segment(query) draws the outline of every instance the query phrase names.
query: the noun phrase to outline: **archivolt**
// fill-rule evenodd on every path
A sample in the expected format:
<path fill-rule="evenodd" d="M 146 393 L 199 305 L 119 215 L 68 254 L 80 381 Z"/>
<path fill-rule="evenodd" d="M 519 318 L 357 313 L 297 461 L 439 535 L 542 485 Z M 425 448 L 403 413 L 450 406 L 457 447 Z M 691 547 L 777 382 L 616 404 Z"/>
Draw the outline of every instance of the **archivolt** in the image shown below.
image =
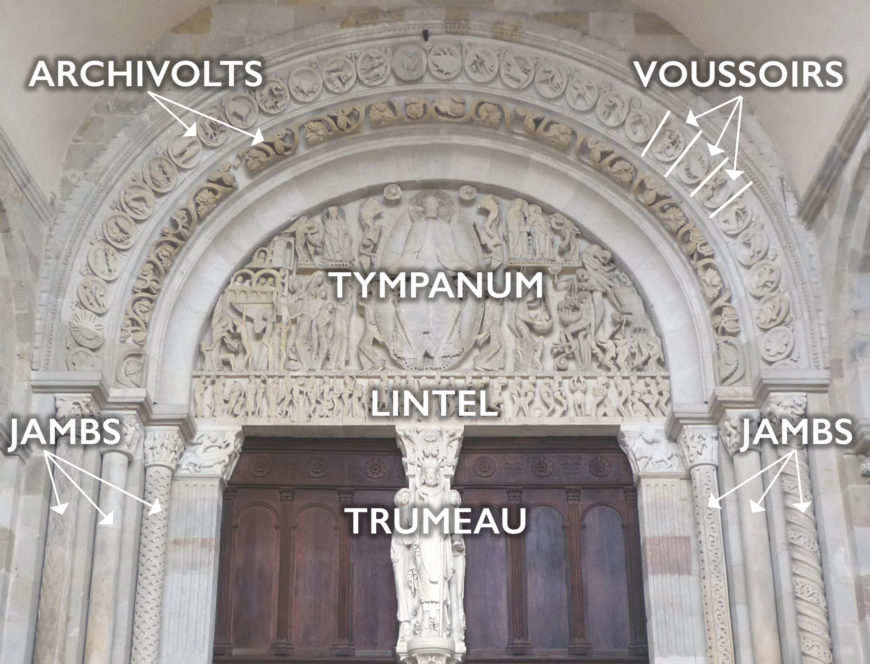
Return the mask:
<path fill-rule="evenodd" d="M 687 128 L 677 121 L 667 125 L 645 158 L 636 157 L 664 113 L 662 106 L 630 89 L 611 67 L 602 75 L 602 63 L 587 51 L 576 51 L 570 58 L 555 54 L 565 46 L 536 35 L 537 47 L 510 45 L 491 39 L 445 35 L 421 45 L 412 22 L 385 39 L 367 40 L 363 29 L 352 56 L 346 46 L 326 48 L 295 62 L 275 57 L 268 82 L 253 95 L 234 92 L 200 108 L 242 129 L 265 125 L 267 138 L 263 144 L 240 152 L 215 169 L 216 162 L 226 158 L 233 134 L 220 125 L 200 122 L 198 139 L 165 139 L 164 148 L 143 160 L 119 189 L 116 200 L 106 202 L 101 228 L 84 254 L 82 273 L 68 317 L 67 368 L 79 370 L 94 369 L 107 345 L 105 316 L 113 299 L 126 308 L 122 336 L 131 362 L 122 372 L 135 385 L 150 316 L 168 270 L 193 233 L 223 199 L 244 187 L 271 165 L 358 132 L 399 130 L 418 124 L 453 124 L 530 139 L 545 149 L 567 155 L 623 191 L 671 234 L 696 275 L 698 287 L 709 307 L 710 322 L 719 350 L 719 382 L 739 381 L 747 365 L 738 338 L 751 336 L 744 320 L 742 336 L 739 311 L 751 311 L 761 364 L 789 365 L 806 364 L 809 354 L 794 350 L 809 343 L 807 325 L 798 324 L 809 305 L 792 286 L 792 275 L 777 249 L 781 236 L 793 245 L 787 230 L 776 233 L 772 222 L 781 217 L 761 179 L 751 191 L 710 222 L 706 216 L 729 197 L 735 186 L 714 176 L 695 198 L 687 196 L 712 168 L 701 151 L 692 152 L 668 180 L 662 175 L 688 142 Z M 166 205 L 175 211 L 136 268 L 137 279 L 129 292 L 112 292 L 139 238 L 155 233 L 142 230 L 164 201 L 176 200 L 179 192 L 188 193 L 185 203 Z M 185 182 L 208 170 L 212 173 L 193 189 Z M 745 170 L 756 179 L 764 176 L 750 164 Z M 380 86 L 394 89 L 391 95 L 376 94 Z M 439 83 L 451 80 L 448 94 Z M 681 105 L 671 97 L 668 105 Z"/>

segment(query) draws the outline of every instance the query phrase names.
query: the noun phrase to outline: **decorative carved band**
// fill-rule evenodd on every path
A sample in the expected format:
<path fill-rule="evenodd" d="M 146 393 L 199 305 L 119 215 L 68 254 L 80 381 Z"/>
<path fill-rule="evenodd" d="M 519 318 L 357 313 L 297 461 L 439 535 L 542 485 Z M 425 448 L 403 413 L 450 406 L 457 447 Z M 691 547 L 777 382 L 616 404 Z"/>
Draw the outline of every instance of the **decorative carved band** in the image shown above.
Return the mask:
<path fill-rule="evenodd" d="M 497 99 L 473 99 L 457 94 L 429 98 L 414 94 L 363 104 L 346 104 L 316 117 L 271 132 L 264 143 L 243 151 L 231 166 L 197 192 L 208 198 L 214 195 L 214 186 L 232 189 L 242 163 L 250 177 L 298 151 L 302 136 L 308 149 L 338 136 L 402 124 L 432 121 L 467 122 L 481 128 L 521 133 L 562 152 L 576 144 L 576 155 L 622 187 L 640 190 L 645 204 L 659 207 L 651 211 L 665 223 L 695 268 L 701 292 L 711 305 L 711 318 L 719 340 L 720 382 L 735 382 L 742 371 L 741 349 L 735 342 L 737 323 L 728 292 L 704 234 L 680 210 L 680 206 L 662 182 L 650 188 L 651 172 L 642 172 L 610 142 L 584 133 L 544 111 L 522 105 L 510 108 Z M 306 64 L 290 65 L 288 78 L 273 77 L 253 95 L 235 92 L 209 111 L 241 128 L 257 125 L 259 115 L 275 116 L 288 110 L 291 97 L 302 106 L 321 96 L 346 95 L 355 85 L 378 86 L 393 78 L 401 85 L 427 78 L 438 80 L 440 54 L 445 50 L 462 54 L 449 78 L 466 77 L 474 86 L 488 85 L 515 90 L 529 89 L 548 105 L 557 104 L 597 132 L 612 134 L 617 143 L 645 144 L 655 127 L 655 113 L 642 107 L 627 87 L 598 85 L 584 66 L 548 53 L 543 59 L 531 49 L 507 48 L 499 42 L 451 40 L 426 45 L 419 58 L 422 67 L 409 76 L 404 57 L 396 60 L 387 46 L 364 47 L 352 54 L 324 56 L 331 66 L 323 68 Z M 185 173 L 197 164 L 205 150 L 219 148 L 230 140 L 227 128 L 205 121 L 197 138 L 177 137 L 143 164 L 142 172 L 126 184 L 99 237 L 92 244 L 78 289 L 78 301 L 70 317 L 68 368 L 85 370 L 98 366 L 97 353 L 106 341 L 103 317 L 109 309 L 110 284 L 117 279 L 126 252 L 134 245 L 138 226 L 151 217 L 159 197 L 172 192 Z M 733 246 L 756 307 L 755 322 L 762 337 L 761 354 L 765 363 L 780 363 L 790 358 L 794 347 L 794 315 L 771 235 L 747 200 L 739 200 L 715 219 Z M 143 278 L 130 302 L 122 336 L 134 344 L 120 364 L 118 379 L 127 386 L 141 382 L 142 353 L 134 347 L 144 344 L 149 316 L 166 271 L 202 216 L 194 197 L 176 213 L 139 273 Z M 654 172 L 676 159 L 688 140 L 681 127 L 665 127 L 646 160 Z M 692 151 L 677 171 L 677 180 L 692 189 L 712 168 L 701 150 Z M 731 193 L 728 178 L 715 176 L 695 199 L 715 210 Z M 348 75 L 329 82 L 339 62 Z M 421 48 L 416 44 L 402 44 L 398 50 Z M 314 88 L 299 81 L 316 81 Z M 649 189 L 660 191 L 650 198 Z"/>
<path fill-rule="evenodd" d="M 379 412 L 390 412 L 386 398 L 390 390 L 406 387 L 410 389 L 425 385 L 454 389 L 458 385 L 468 389 L 487 390 L 487 408 L 501 411 L 501 418 L 480 418 L 502 422 L 537 422 L 542 417 L 557 417 L 565 421 L 608 418 L 621 419 L 666 417 L 670 404 L 668 378 L 663 375 L 600 375 L 563 377 L 550 375 L 507 376 L 474 374 L 333 376 L 327 375 L 277 375 L 197 374 L 194 378 L 194 412 L 198 419 L 230 419 L 236 423 L 277 421 L 299 423 L 354 422 L 390 422 L 393 418 L 370 415 L 371 390 L 379 390 Z M 455 414 L 456 402 L 450 402 L 450 407 Z"/>

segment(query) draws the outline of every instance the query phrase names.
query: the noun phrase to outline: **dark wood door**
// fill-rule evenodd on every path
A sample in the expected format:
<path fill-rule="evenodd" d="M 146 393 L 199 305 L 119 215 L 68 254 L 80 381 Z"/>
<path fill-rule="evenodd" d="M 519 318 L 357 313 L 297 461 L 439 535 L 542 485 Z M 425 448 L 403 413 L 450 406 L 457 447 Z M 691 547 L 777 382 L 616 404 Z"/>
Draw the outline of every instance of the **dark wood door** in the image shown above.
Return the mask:
<path fill-rule="evenodd" d="M 646 662 L 646 642 L 636 498 L 628 462 L 611 439 L 465 439 L 454 483 L 463 495 L 463 504 L 474 509 L 510 507 L 515 524 L 520 506 L 527 509 L 527 529 L 522 535 L 467 535 L 466 599 L 468 662 Z M 215 662 L 393 662 L 397 629 L 389 535 L 352 535 L 344 506 L 392 506 L 394 492 L 406 484 L 400 457 L 393 440 L 249 439 L 225 494 L 215 651 Z"/>

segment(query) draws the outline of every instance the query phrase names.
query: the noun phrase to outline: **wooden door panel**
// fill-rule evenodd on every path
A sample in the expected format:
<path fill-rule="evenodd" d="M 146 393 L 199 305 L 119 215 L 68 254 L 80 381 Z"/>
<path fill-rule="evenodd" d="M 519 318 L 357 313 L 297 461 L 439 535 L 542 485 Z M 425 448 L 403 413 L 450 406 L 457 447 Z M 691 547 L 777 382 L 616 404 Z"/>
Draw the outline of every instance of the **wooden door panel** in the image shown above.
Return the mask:
<path fill-rule="evenodd" d="M 643 662 L 646 650 L 635 490 L 627 461 L 612 440 L 547 439 L 467 439 L 463 444 L 454 484 L 475 516 L 482 507 L 528 507 L 527 531 L 520 535 L 466 535 L 466 600 L 468 663 L 497 664 L 532 662 Z M 307 440 L 248 439 L 227 491 L 221 547 L 215 661 L 254 664 L 269 662 L 346 662 L 350 664 L 385 664 L 393 661 L 397 629 L 396 604 L 389 535 L 350 534 L 350 519 L 341 509 L 347 505 L 392 508 L 394 492 L 405 484 L 400 456 L 393 440 Z"/>
<path fill-rule="evenodd" d="M 292 637 L 294 646 L 299 653 L 314 650 L 327 651 L 335 640 L 337 633 L 337 612 L 335 602 L 337 591 L 339 528 L 339 518 L 334 507 L 316 501 L 299 508 L 294 525 L 295 548 L 294 552 L 295 570 L 293 589 Z"/>

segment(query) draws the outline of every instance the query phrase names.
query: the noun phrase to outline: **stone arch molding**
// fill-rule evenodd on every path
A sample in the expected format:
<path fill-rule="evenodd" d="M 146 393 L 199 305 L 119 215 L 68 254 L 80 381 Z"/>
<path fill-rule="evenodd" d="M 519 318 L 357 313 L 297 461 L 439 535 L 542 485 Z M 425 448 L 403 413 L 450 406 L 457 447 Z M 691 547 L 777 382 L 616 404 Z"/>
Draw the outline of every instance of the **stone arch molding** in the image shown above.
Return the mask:
<path fill-rule="evenodd" d="M 278 48 L 265 55 L 269 66 L 267 83 L 252 95 L 239 91 L 179 98 L 241 128 L 262 127 L 266 141 L 248 149 L 221 126 L 200 122 L 198 139 L 183 139 L 166 123 L 143 127 L 132 147 L 107 151 L 103 159 L 108 174 L 92 191 L 79 191 L 81 215 L 70 223 L 82 231 L 72 234 L 56 281 L 46 287 L 63 308 L 47 311 L 41 368 L 112 371 L 114 382 L 129 387 L 143 386 L 149 330 L 165 286 L 182 256 L 231 200 L 297 162 L 317 160 L 349 141 L 401 139 L 412 145 L 424 131 L 523 147 L 534 159 L 556 159 L 604 196 L 633 208 L 639 221 L 670 241 L 670 261 L 681 260 L 691 276 L 695 297 L 704 302 L 705 334 L 716 347 L 716 384 L 750 383 L 764 367 L 791 368 L 820 367 L 822 335 L 809 289 L 801 241 L 774 189 L 778 172 L 762 154 L 771 150 L 757 129 L 746 142 L 746 172 L 755 186 L 712 221 L 709 214 L 730 196 L 736 185 L 716 176 L 694 197 L 688 196 L 712 167 L 701 151 L 692 151 L 670 178 L 663 176 L 690 138 L 687 126 L 672 119 L 644 158 L 638 156 L 667 107 L 678 118 L 697 100 L 657 92 L 654 97 L 635 90 L 624 58 L 610 49 L 566 46 L 548 25 L 545 32 L 529 28 L 515 41 L 500 40 L 491 17 L 433 28 L 433 20 L 422 13 L 390 28 L 345 30 L 338 39 L 311 30 L 287 40 L 297 48 Z M 420 28 L 429 27 L 433 39 L 425 43 L 418 37 Z"/>

